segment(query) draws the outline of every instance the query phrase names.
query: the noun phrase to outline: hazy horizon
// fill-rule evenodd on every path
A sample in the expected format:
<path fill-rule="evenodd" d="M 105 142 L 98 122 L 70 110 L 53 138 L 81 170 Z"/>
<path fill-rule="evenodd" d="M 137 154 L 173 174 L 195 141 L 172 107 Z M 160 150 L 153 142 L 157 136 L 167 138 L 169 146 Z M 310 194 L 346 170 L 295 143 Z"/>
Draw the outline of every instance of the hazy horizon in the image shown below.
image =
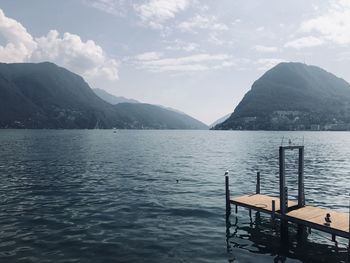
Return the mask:
<path fill-rule="evenodd" d="M 303 62 L 320 67 L 350 82 L 350 0 L 308 1 L 257 1 L 231 1 L 227 0 L 218 2 L 191 0 L 179 0 L 175 1 L 157 0 L 128 1 L 120 0 L 78 0 L 61 2 L 5 0 L 0 4 L 0 62 L 34 62 L 49 61 L 55 63 L 83 76 L 92 88 L 99 88 L 117 96 L 122 96 L 147 103 L 159 104 L 182 111 L 208 124 L 232 112 L 254 81 L 262 75 L 266 70 L 283 61 Z"/>

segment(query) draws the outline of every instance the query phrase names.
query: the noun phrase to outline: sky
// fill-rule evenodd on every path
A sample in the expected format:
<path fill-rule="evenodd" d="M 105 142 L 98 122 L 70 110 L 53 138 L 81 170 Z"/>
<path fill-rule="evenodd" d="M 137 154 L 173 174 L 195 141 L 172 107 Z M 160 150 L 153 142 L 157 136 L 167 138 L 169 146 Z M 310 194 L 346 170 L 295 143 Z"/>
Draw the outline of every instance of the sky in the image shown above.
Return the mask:
<path fill-rule="evenodd" d="M 281 62 L 301 62 L 321 67 L 350 82 L 350 0 L 264 0 L 74 0 L 58 1 L 36 0 L 0 0 L 0 61 L 5 63 L 50 61 L 83 76 L 92 88 L 101 88 L 115 95 L 136 99 L 142 102 L 162 105 L 182 111 L 208 124 L 233 111 L 253 83 L 257 79 L 268 69 Z"/>

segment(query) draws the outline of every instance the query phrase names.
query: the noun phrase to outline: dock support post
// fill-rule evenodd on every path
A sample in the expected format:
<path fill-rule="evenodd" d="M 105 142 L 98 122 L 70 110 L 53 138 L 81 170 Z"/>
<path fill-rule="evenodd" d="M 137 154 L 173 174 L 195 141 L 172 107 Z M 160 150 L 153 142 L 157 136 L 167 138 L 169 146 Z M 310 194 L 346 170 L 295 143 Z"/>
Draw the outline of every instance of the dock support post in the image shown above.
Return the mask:
<path fill-rule="evenodd" d="M 280 233 L 281 243 L 285 245 L 287 245 L 289 240 L 288 233 L 288 222 L 284 217 L 284 219 L 282 218 L 280 222 L 281 223 L 280 228 Z"/>
<path fill-rule="evenodd" d="M 281 244 L 288 244 L 288 220 L 287 222 L 286 217 L 288 202 L 288 188 L 286 187 L 285 170 L 285 149 L 281 146 L 280 145 L 279 152 L 279 168 L 280 190 L 280 203 L 281 223 L 280 227 L 281 239 Z"/>
<path fill-rule="evenodd" d="M 350 260 L 350 199 L 349 202 L 349 229 L 348 244 L 348 254 Z M 350 193 L 349 196 L 350 198 Z"/>
<path fill-rule="evenodd" d="M 260 194 L 260 172 L 257 172 L 257 176 L 256 189 L 256 194 Z"/>
<path fill-rule="evenodd" d="M 272 200 L 272 212 L 271 217 L 274 222 L 275 219 L 275 200 Z"/>
<path fill-rule="evenodd" d="M 249 208 L 249 213 L 250 227 L 254 226 L 253 225 L 252 214 L 252 210 L 250 209 Z"/>
<path fill-rule="evenodd" d="M 306 243 L 307 239 L 307 227 L 303 225 L 298 224 L 297 229 L 297 246 L 300 246 L 298 247 L 303 248 L 305 243 Z"/>
<path fill-rule="evenodd" d="M 301 208 L 305 206 L 305 200 L 304 181 L 304 147 L 300 147 L 302 148 L 299 148 L 299 153 L 298 172 L 298 207 Z"/>
<path fill-rule="evenodd" d="M 285 207 L 284 205 L 285 209 L 285 215 L 287 213 L 288 209 L 288 187 L 285 187 L 284 190 L 285 199 L 284 197 L 285 203 Z"/>
<path fill-rule="evenodd" d="M 280 211 L 283 218 L 286 213 L 286 208 L 285 206 L 286 202 L 285 197 L 286 199 L 285 190 L 285 151 L 283 147 L 281 146 L 279 149 L 279 170 L 280 188 Z"/>
<path fill-rule="evenodd" d="M 334 234 L 332 234 L 332 242 L 336 242 L 336 235 Z"/>
<path fill-rule="evenodd" d="M 230 216 L 231 212 L 230 196 L 229 183 L 229 175 L 227 170 L 225 173 L 225 186 L 226 202 L 226 218 L 228 218 Z"/>

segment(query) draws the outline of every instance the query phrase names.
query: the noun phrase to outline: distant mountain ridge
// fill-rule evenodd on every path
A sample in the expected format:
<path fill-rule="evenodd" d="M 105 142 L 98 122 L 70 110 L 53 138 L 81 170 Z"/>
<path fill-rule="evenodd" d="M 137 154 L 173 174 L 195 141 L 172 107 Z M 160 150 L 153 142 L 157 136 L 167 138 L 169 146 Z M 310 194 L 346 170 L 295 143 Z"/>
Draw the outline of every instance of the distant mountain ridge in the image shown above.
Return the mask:
<path fill-rule="evenodd" d="M 210 128 L 217 126 L 216 125 L 221 123 L 225 121 L 230 117 L 232 113 L 230 113 L 220 118 L 209 125 Z"/>
<path fill-rule="evenodd" d="M 125 123 L 126 128 L 146 128 L 151 127 L 155 129 L 180 129 L 200 129 L 208 129 L 208 126 L 197 120 L 188 115 L 182 113 L 178 113 L 174 111 L 154 105 L 142 103 L 130 104 L 132 103 L 120 103 L 115 105 L 115 109 L 123 116 Z"/>
<path fill-rule="evenodd" d="M 214 129 L 252 129 L 275 130 L 334 129 L 350 129 L 350 84 L 330 73 L 316 66 L 310 66 L 300 63 L 281 63 L 268 71 L 260 78 L 254 82 L 250 91 L 247 92 L 232 114 L 229 119 L 220 124 L 216 125 Z"/>
<path fill-rule="evenodd" d="M 93 90 L 97 96 L 98 96 L 105 101 L 111 104 L 115 105 L 121 103 L 142 103 L 138 101 L 133 99 L 129 99 L 121 96 L 116 96 L 102 89 L 93 89 Z M 184 112 L 168 107 L 156 104 L 155 106 L 172 111 L 176 112 L 180 114 L 186 115 Z"/>
<path fill-rule="evenodd" d="M 129 99 L 121 96 L 117 96 L 113 95 L 102 89 L 94 88 L 96 89 L 92 89 L 97 96 L 98 96 L 105 101 L 113 105 L 121 103 L 141 103 L 138 101 L 133 99 Z"/>
<path fill-rule="evenodd" d="M 133 129 L 207 129 L 206 125 L 186 115 L 178 114 L 168 110 L 146 104 L 124 103 L 113 105 L 103 100 L 96 95 L 82 77 L 52 63 L 46 62 L 42 63 L 18 63 L 10 64 L 0 63 L 0 128 L 22 128 L 77 129 L 110 128 L 114 127 L 122 129 L 126 128 Z"/>
<path fill-rule="evenodd" d="M 136 100 L 115 96 L 101 89 L 94 89 L 94 91 L 99 97 L 108 102 L 115 105 L 115 108 L 122 117 L 123 121 L 123 126 L 128 129 L 147 129 L 151 128 L 156 129 L 178 129 L 178 127 L 182 127 L 185 129 L 207 129 L 208 127 L 202 123 L 186 114 L 180 111 L 160 105 L 154 105 L 145 103 L 141 103 Z"/>

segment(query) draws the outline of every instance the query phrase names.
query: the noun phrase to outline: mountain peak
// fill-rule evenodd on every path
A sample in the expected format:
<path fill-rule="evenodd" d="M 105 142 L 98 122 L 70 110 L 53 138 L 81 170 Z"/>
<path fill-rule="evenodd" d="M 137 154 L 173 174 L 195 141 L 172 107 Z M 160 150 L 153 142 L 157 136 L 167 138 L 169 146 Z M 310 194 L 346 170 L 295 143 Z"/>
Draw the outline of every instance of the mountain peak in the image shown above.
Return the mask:
<path fill-rule="evenodd" d="M 109 128 L 152 129 L 206 129 L 207 126 L 189 116 L 177 113 L 155 106 L 137 103 L 122 103 L 115 105 L 108 103 L 96 95 L 82 77 L 52 63 L 45 62 L 43 63 L 18 63 L 10 64 L 0 63 L 0 128 Z"/>
<path fill-rule="evenodd" d="M 342 79 L 337 77 L 333 74 L 317 66 L 313 65 L 308 65 L 304 63 L 296 62 L 281 62 L 266 72 L 262 76 L 259 80 L 269 79 L 273 78 L 279 80 L 283 79 L 283 77 L 292 77 L 305 79 L 314 78 L 324 78 L 337 79 L 346 82 Z M 291 81 L 287 78 L 286 81 Z"/>
<path fill-rule="evenodd" d="M 330 122 L 334 119 L 344 122 L 350 121 L 350 84 L 319 67 L 293 62 L 283 62 L 270 69 L 254 82 L 250 91 L 248 91 L 240 103 L 239 103 L 231 117 L 223 123 L 217 126 L 217 128 L 228 129 L 282 129 L 286 129 L 298 127 L 309 126 L 313 123 L 320 123 L 324 125 Z M 281 125 L 276 115 L 289 115 L 293 120 L 285 118 L 285 124 Z"/>

